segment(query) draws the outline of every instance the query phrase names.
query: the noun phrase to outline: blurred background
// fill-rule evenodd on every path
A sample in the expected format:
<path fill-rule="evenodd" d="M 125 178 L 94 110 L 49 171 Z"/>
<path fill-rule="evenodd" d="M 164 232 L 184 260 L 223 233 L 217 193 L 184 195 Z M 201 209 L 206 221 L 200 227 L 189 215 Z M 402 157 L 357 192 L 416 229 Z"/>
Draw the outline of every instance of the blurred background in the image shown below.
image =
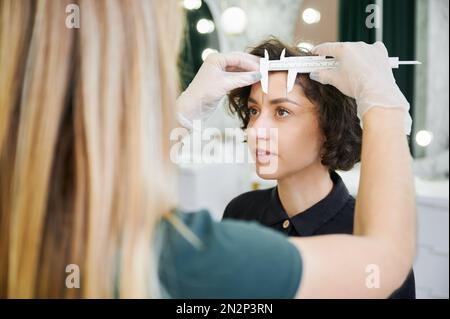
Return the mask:
<path fill-rule="evenodd" d="M 183 46 L 179 65 L 182 87 L 187 86 L 208 54 L 215 52 L 243 51 L 272 35 L 286 42 L 310 49 L 317 44 L 330 41 L 364 41 L 370 43 L 380 40 L 384 42 L 391 56 L 396 56 L 403 60 L 417 60 L 423 63 L 418 67 L 404 67 L 394 71 L 397 82 L 411 105 L 411 114 L 414 121 L 413 132 L 410 138 L 410 146 L 414 161 L 418 214 L 418 252 L 414 268 L 416 276 L 417 298 L 449 298 L 449 88 L 449 2 L 445 0 L 246 0 L 183 0 L 187 21 Z M 180 204 L 185 210 L 209 209 L 217 220 L 221 219 L 224 209 L 230 200 L 241 193 L 254 189 L 272 187 L 275 183 L 258 179 L 253 164 L 196 164 L 186 161 L 181 163 L 179 172 Z M 226 101 L 222 101 L 222 105 L 205 126 L 219 128 L 220 134 L 214 140 L 223 145 L 223 150 L 233 152 L 235 137 L 226 132 L 225 128 L 238 128 L 241 124 L 227 112 L 225 107 Z M 353 196 L 357 193 L 359 171 L 357 167 L 349 172 L 339 172 Z"/>

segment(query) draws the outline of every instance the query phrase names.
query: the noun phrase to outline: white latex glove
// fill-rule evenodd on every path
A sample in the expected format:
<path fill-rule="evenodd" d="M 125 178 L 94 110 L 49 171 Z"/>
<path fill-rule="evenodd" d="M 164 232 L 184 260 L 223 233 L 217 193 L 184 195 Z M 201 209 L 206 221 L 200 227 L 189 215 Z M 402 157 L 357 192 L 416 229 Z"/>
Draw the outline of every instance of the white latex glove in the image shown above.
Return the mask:
<path fill-rule="evenodd" d="M 209 55 L 204 62 L 193 80 L 188 87 L 177 100 L 177 112 L 179 123 L 188 128 L 192 128 L 192 120 L 206 120 L 216 109 L 221 99 L 230 91 L 237 88 L 251 85 L 261 80 L 261 75 L 259 71 L 259 57 L 254 56 L 246 53 L 235 52 L 226 54 L 214 53 Z"/>
<path fill-rule="evenodd" d="M 333 56 L 338 60 L 339 64 L 338 68 L 329 70 L 323 70 L 311 73 L 310 78 L 323 84 L 329 84 L 335 87 L 347 96 L 355 98 L 357 105 L 357 113 L 362 125 L 364 115 L 371 107 L 398 108 L 402 108 L 405 112 L 405 132 L 409 135 L 411 131 L 412 120 L 408 112 L 410 107 L 409 103 L 400 90 L 396 83 L 389 60 L 389 56 L 386 47 L 381 41 L 371 45 L 361 42 L 356 43 L 350 42 L 345 43 L 326 43 L 316 47 L 311 51 L 315 54 L 323 56 Z"/>

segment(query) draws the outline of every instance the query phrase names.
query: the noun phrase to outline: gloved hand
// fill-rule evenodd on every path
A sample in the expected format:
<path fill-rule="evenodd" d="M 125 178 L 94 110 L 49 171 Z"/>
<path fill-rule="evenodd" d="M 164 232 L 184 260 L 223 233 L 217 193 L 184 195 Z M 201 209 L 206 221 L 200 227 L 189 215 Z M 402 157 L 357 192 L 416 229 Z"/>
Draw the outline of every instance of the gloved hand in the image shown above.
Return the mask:
<path fill-rule="evenodd" d="M 326 43 L 313 48 L 312 53 L 324 56 L 333 56 L 339 61 L 339 67 L 335 69 L 325 70 L 311 73 L 310 78 L 323 84 L 329 84 L 335 87 L 347 96 L 355 98 L 357 105 L 358 116 L 362 126 L 364 114 L 372 107 L 397 108 L 402 108 L 405 113 L 405 132 L 409 135 L 411 131 L 412 120 L 408 112 L 410 107 L 409 103 L 402 93 L 397 85 L 390 65 L 388 53 L 386 48 L 382 42 L 378 42 L 372 45 L 361 42 L 355 43 L 348 42 L 344 43 Z"/>
<path fill-rule="evenodd" d="M 218 105 L 220 100 L 230 91 L 237 88 L 251 85 L 261 80 L 261 75 L 259 71 L 259 58 L 250 54 L 238 52 L 225 54 L 215 53 L 209 55 L 204 62 L 193 80 L 188 87 L 177 100 L 177 112 L 179 123 L 188 128 L 192 128 L 192 120 L 203 120 L 207 118 L 214 112 Z"/>

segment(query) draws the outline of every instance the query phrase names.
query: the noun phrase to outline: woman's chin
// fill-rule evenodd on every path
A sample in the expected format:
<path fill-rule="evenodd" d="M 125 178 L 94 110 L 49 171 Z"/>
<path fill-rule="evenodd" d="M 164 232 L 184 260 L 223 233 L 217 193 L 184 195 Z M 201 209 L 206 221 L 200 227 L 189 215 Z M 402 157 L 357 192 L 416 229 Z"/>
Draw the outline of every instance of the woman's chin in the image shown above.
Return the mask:
<path fill-rule="evenodd" d="M 274 168 L 269 164 L 261 164 L 257 162 L 256 165 L 256 173 L 258 176 L 259 177 L 265 180 L 277 180 L 279 175 L 278 170 L 278 168 Z"/>

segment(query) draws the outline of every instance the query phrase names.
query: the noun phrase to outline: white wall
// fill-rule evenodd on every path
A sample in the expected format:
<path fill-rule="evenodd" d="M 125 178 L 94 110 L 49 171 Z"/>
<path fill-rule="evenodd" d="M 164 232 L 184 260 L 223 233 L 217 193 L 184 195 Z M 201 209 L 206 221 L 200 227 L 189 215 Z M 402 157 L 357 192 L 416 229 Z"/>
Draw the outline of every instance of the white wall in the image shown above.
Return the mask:
<path fill-rule="evenodd" d="M 433 133 L 433 139 L 430 145 L 422 149 L 416 145 L 417 152 L 425 157 L 415 162 L 415 171 L 419 176 L 431 178 L 448 178 L 449 172 L 449 4 L 448 0 L 417 0 L 417 50 L 417 58 L 424 63 L 416 69 L 416 75 L 415 122 L 416 130 L 427 130 Z"/>

